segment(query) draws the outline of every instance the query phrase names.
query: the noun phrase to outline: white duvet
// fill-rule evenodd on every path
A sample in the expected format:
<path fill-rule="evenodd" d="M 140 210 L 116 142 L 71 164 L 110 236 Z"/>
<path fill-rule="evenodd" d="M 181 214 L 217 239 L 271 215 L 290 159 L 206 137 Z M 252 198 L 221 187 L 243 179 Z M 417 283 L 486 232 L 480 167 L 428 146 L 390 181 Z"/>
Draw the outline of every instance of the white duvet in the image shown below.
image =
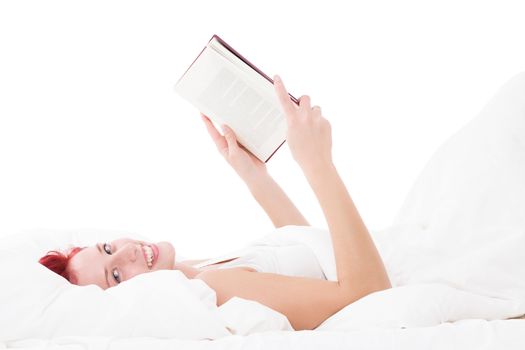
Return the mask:
<path fill-rule="evenodd" d="M 441 252 L 434 250 L 426 250 L 409 245 L 405 242 L 414 242 L 426 232 L 417 226 L 403 225 L 372 233 L 375 242 L 383 259 L 394 288 L 371 294 L 346 307 L 320 325 L 316 330 L 341 330 L 360 329 L 364 327 L 376 327 L 391 328 L 433 326 L 445 322 L 477 318 L 489 320 L 509 318 L 525 314 L 525 264 L 517 263 L 522 256 L 525 245 L 525 230 L 503 230 L 480 233 L 480 236 L 492 234 L 486 244 L 463 250 L 461 255 L 443 261 Z M 322 268 L 329 280 L 336 280 L 335 260 L 328 231 L 315 228 L 298 226 L 287 226 L 278 229 L 260 240 L 258 244 L 292 244 L 302 242 L 310 246 L 318 257 Z M 452 239 L 447 243 L 454 246 L 457 240 L 453 238 L 461 232 L 450 232 L 443 239 Z M 411 276 L 408 282 L 405 276 Z"/>
<path fill-rule="evenodd" d="M 76 349 L 111 350 L 133 350 L 154 349 L 161 350 L 196 349 L 201 350 L 208 349 L 217 350 L 228 349 L 295 349 L 300 350 L 317 349 L 352 349 L 367 350 L 412 349 L 416 350 L 431 349 L 522 350 L 525 346 L 523 336 L 525 329 L 525 320 L 498 320 L 494 321 L 478 320 L 466 320 L 453 323 L 445 323 L 438 326 L 402 329 L 365 328 L 360 330 L 324 332 L 310 331 L 291 332 L 281 331 L 256 333 L 245 336 L 228 336 L 213 341 L 201 340 L 187 340 L 175 338 L 137 337 L 132 338 L 110 337 L 83 337 L 77 336 L 57 337 L 50 339 L 27 339 L 5 343 L 5 348 L 44 349 L 65 350 Z"/>
<path fill-rule="evenodd" d="M 460 328 L 477 320 L 482 330 L 499 322 L 511 322 L 513 327 L 524 327 L 521 320 L 499 321 L 525 314 L 525 267 L 523 263 L 525 238 L 525 74 L 519 74 L 506 84 L 477 117 L 455 134 L 434 154 L 409 193 L 393 225 L 381 231 L 371 231 L 393 285 L 392 289 L 371 294 L 344 308 L 321 324 L 314 333 L 347 332 L 348 337 L 367 330 L 399 342 L 402 332 L 414 329 L 414 334 L 427 327 L 442 331 L 445 322 L 454 322 Z M 70 285 L 30 259 L 37 257 L 50 242 L 88 243 L 103 237 L 118 237 L 123 233 L 107 232 L 62 232 L 60 238 L 58 233 L 33 231 L 19 234 L 0 243 L 0 280 L 3 284 L 0 293 L 0 340 L 12 343 L 22 339 L 95 336 L 108 337 L 150 337 L 195 340 L 235 339 L 236 335 L 272 334 L 292 330 L 285 316 L 257 302 L 234 297 L 220 307 L 215 306 L 215 294 L 203 281 L 186 279 L 179 271 L 163 271 L 140 275 L 106 291 L 95 286 L 81 287 Z M 335 264 L 328 231 L 314 227 L 284 226 L 257 240 L 252 244 L 307 244 L 314 251 L 328 279 L 335 279 Z M 5 244 L 30 246 L 25 255 L 15 257 Z"/>

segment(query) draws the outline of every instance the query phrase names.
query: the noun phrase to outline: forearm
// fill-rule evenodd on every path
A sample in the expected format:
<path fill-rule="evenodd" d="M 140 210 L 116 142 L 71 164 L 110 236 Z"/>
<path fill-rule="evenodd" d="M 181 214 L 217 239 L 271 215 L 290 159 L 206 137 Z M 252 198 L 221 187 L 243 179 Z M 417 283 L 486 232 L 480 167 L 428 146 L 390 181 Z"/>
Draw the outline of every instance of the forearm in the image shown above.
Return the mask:
<path fill-rule="evenodd" d="M 359 287 L 365 294 L 377 290 L 382 290 L 391 287 L 383 262 L 367 229 L 334 165 L 330 163 L 316 169 L 305 171 L 305 175 L 317 198 L 324 213 L 331 234 L 335 257 L 338 281 L 343 286 L 350 286 L 354 290 Z"/>
<path fill-rule="evenodd" d="M 296 225 L 309 226 L 309 224 L 287 195 L 273 178 L 269 175 L 260 178 L 255 181 L 251 181 L 247 182 L 247 186 L 254 197 L 259 204 L 264 210 L 276 228 L 288 225 Z"/>

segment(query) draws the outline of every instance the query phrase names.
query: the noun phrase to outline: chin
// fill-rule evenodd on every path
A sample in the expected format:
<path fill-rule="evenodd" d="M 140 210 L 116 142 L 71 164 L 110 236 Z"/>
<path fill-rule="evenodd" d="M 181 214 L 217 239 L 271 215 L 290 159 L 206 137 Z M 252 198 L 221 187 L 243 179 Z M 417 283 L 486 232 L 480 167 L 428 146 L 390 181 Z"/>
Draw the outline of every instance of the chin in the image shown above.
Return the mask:
<path fill-rule="evenodd" d="M 175 250 L 172 243 L 165 241 L 155 243 L 159 249 L 159 259 L 157 269 L 174 269 L 175 257 Z"/>

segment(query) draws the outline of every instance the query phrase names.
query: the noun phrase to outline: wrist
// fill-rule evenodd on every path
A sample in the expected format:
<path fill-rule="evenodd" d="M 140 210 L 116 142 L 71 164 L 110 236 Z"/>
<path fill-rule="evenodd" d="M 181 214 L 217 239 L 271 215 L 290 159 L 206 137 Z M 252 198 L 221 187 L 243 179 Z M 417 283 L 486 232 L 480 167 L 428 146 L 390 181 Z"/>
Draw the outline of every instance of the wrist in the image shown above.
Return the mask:
<path fill-rule="evenodd" d="M 342 181 L 336 168 L 333 164 L 331 165 L 327 165 L 324 167 L 320 167 L 315 170 L 311 170 L 310 172 L 305 172 L 305 176 L 309 184 L 316 196 L 321 204 L 321 198 L 324 198 L 324 200 L 329 200 L 325 197 L 334 197 L 332 190 L 335 186 Z"/>
<path fill-rule="evenodd" d="M 331 172 L 336 170 L 335 166 L 331 160 L 327 160 L 322 162 L 318 162 L 314 164 L 309 164 L 304 166 L 300 166 L 306 178 L 309 179 L 316 176 L 321 175 L 326 172 Z"/>
<path fill-rule="evenodd" d="M 263 191 L 274 184 L 275 182 L 268 172 L 264 172 L 266 173 L 261 173 L 254 177 L 249 178 L 244 180 L 251 193 L 254 194 L 258 192 Z"/>
<path fill-rule="evenodd" d="M 253 183 L 256 183 L 263 180 L 268 177 L 268 172 L 266 168 L 255 168 L 251 168 L 243 171 L 237 170 L 236 171 L 240 178 L 249 186 Z"/>

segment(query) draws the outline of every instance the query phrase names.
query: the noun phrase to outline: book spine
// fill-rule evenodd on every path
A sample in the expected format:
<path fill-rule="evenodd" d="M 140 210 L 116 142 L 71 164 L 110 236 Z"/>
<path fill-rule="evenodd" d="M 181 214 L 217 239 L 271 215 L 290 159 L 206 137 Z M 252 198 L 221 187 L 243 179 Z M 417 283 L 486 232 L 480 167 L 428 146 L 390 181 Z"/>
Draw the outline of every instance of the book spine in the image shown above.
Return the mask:
<path fill-rule="evenodd" d="M 175 84 L 176 86 L 185 75 L 197 60 L 199 58 L 206 48 L 206 46 L 205 46 L 187 69 L 181 76 L 178 80 L 176 84 Z"/>
<path fill-rule="evenodd" d="M 274 151 L 264 162 L 265 163 L 267 163 L 270 159 L 277 151 L 286 141 L 286 138 Z"/>

